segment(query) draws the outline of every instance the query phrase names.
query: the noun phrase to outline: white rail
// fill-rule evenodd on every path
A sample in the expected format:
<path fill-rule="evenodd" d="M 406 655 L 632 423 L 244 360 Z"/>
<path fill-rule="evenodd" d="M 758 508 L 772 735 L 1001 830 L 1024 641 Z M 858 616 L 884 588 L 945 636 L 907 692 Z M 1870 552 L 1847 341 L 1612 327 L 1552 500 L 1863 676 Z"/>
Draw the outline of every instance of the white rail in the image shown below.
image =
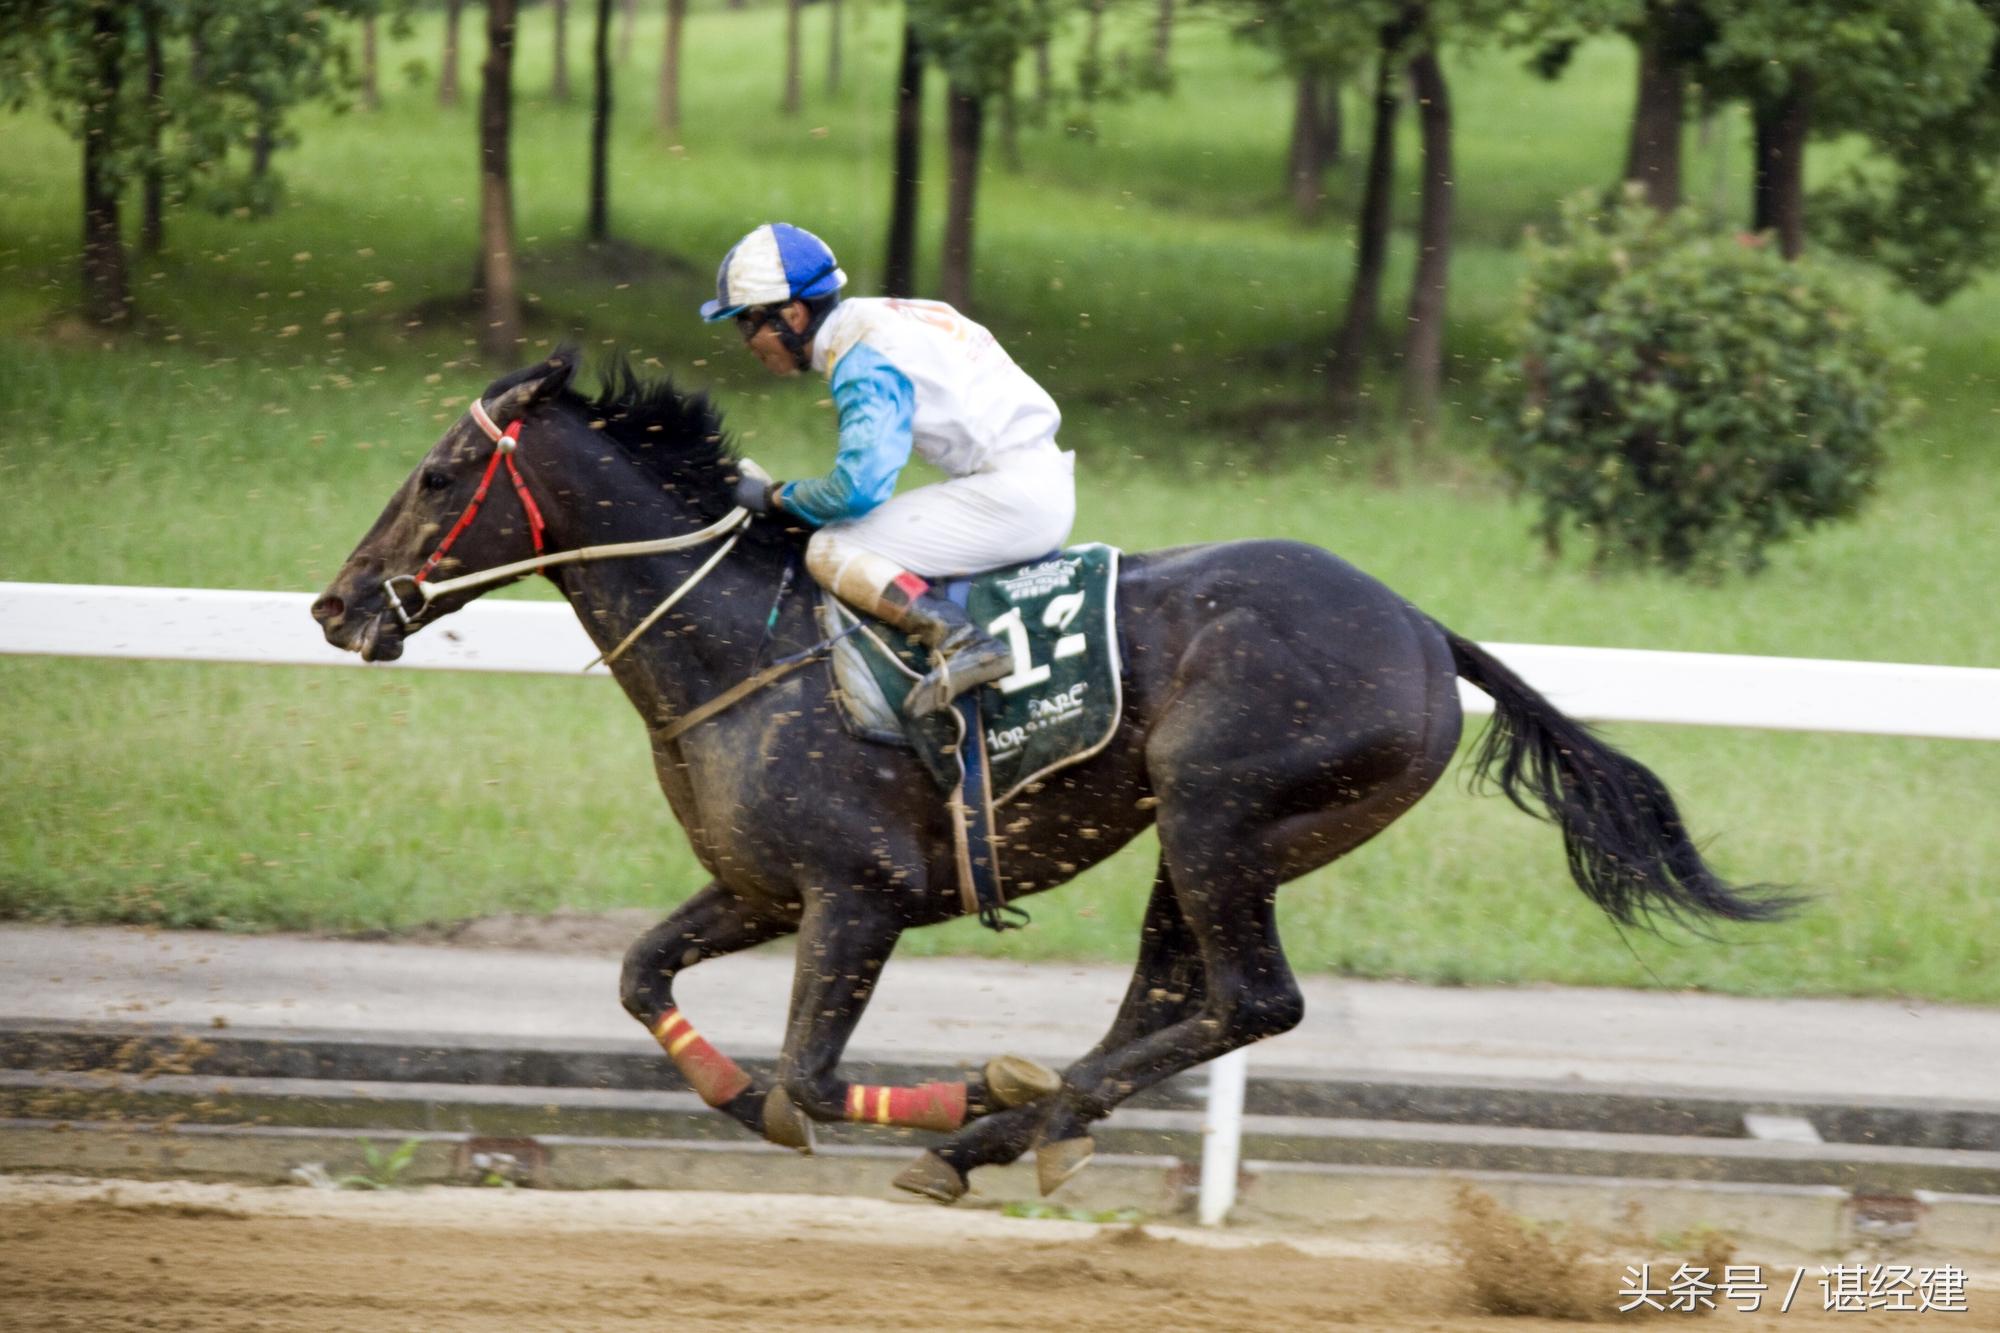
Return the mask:
<path fill-rule="evenodd" d="M 1564 711 L 1588 720 L 1661 723 L 2000 741 L 2000 669 L 1495 643 L 1486 646 Z M 311 594 L 0 582 L 0 653 L 308 665 L 362 665 L 358 658 L 327 646 L 308 613 Z M 556 603 L 485 600 L 413 638 L 396 668 L 578 673 L 597 652 L 567 606 Z M 1235 1198 L 1247 1072 L 1245 1051 L 1211 1063 L 1199 1209 L 1206 1226 L 1223 1221 Z M 1461 682 L 1467 712 L 1491 712 L 1487 697 Z"/>
<path fill-rule="evenodd" d="M 1722 655 L 1663 651 L 1494 643 L 1485 645 L 1566 712 L 1585 719 L 2000 741 L 2000 670 L 1911 664 Z M 362 666 L 357 658 L 327 646 L 308 614 L 311 594 L 0 582 L 0 653 L 309 665 Z M 560 603 L 487 599 L 410 639 L 396 669 L 449 669 L 576 674 L 597 652 L 568 608 Z M 1461 686 L 1468 712 L 1492 711 L 1483 693 Z"/>

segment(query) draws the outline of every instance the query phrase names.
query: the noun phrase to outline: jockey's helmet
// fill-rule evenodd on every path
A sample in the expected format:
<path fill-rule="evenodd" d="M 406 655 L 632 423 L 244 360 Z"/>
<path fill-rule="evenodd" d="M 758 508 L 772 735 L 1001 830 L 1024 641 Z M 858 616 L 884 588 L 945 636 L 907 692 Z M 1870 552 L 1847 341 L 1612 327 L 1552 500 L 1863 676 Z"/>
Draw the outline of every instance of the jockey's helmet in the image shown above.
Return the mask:
<path fill-rule="evenodd" d="M 830 248 L 813 233 L 787 223 L 768 223 L 753 229 L 728 251 L 718 268 L 716 297 L 699 308 L 704 321 L 717 322 L 730 318 L 750 307 L 781 303 L 795 299 L 811 301 L 836 294 L 847 280 Z"/>

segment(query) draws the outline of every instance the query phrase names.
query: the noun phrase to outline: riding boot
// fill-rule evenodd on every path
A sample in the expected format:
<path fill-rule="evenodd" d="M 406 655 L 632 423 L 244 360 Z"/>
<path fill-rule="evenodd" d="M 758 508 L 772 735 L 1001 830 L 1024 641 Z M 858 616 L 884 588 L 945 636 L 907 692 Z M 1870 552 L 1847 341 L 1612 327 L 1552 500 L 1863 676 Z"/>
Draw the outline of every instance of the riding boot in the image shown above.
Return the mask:
<path fill-rule="evenodd" d="M 904 702 L 904 712 L 912 718 L 943 709 L 965 691 L 1004 677 L 1014 669 L 1011 648 L 980 630 L 957 604 L 926 591 L 904 611 L 901 628 L 932 650 L 934 665 L 930 673 L 914 686 Z"/>

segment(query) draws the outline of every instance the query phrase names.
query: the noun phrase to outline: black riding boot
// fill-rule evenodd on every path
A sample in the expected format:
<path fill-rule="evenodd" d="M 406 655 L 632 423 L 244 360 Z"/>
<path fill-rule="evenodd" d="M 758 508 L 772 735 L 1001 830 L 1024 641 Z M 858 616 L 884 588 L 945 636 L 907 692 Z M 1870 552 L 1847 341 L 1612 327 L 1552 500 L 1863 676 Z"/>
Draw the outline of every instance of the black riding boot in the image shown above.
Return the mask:
<path fill-rule="evenodd" d="M 914 717 L 942 709 L 963 692 L 1008 675 L 1013 669 L 1012 651 L 1004 644 L 983 632 L 968 619 L 963 609 L 948 599 L 926 592 L 915 600 L 904 614 L 902 628 L 933 652 L 934 669 L 913 687 L 904 704 L 905 713 Z"/>

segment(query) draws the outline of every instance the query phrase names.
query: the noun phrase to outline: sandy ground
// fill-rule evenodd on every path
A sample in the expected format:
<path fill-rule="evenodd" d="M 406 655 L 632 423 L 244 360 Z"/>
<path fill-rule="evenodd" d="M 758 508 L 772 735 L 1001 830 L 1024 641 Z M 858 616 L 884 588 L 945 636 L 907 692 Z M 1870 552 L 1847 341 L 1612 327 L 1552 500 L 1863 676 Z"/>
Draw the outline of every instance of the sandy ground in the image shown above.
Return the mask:
<path fill-rule="evenodd" d="M 1573 1329 L 1593 1324 L 1480 1314 L 1453 1252 L 1336 1240 L 1278 1242 L 1252 1235 L 1136 1228 L 840 1199 L 646 1192 L 574 1194 L 458 1189 L 366 1193 L 171 1183 L 0 1179 L 0 1327 L 25 1330 L 583 1330 L 650 1328 L 1261 1330 L 1339 1327 L 1382 1330 Z M 1713 1329 L 2000 1329 L 2000 1275 L 1972 1273 L 1965 1313 L 1826 1313 L 1811 1269 L 1791 1314 L 1745 1314 L 1726 1307 L 1705 1317 Z M 1606 1312 L 1616 1304 L 1618 1266 L 1602 1269 Z"/>

